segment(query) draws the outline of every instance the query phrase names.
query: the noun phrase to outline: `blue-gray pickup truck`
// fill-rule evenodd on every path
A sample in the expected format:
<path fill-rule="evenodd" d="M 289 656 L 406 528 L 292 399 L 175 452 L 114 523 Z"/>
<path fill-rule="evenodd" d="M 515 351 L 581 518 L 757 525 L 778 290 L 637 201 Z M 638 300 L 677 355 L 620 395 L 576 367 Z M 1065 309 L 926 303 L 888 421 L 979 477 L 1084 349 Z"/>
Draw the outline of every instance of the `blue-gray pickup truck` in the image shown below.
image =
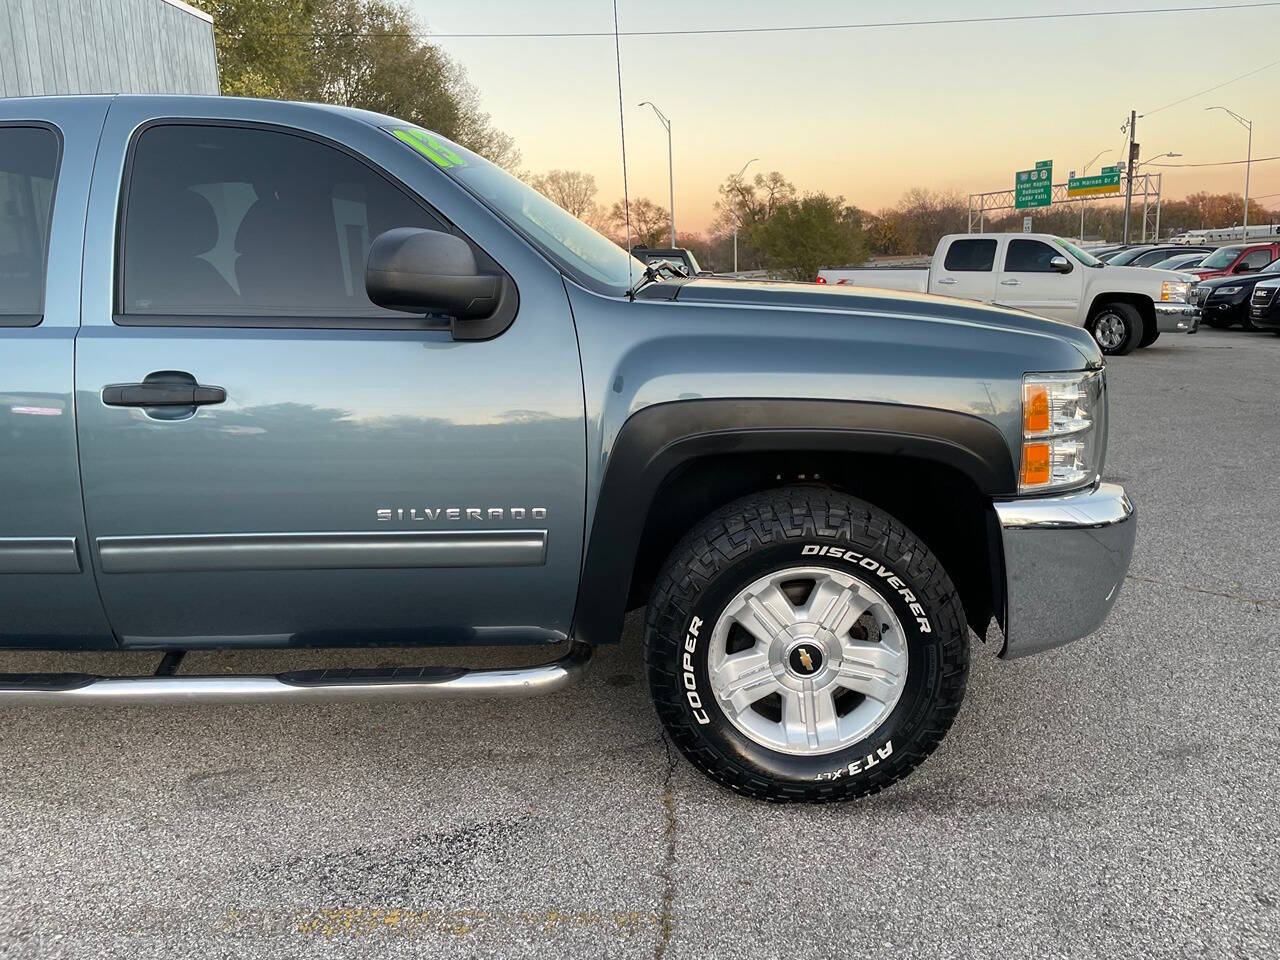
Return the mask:
<path fill-rule="evenodd" d="M 969 632 L 999 621 L 1003 658 L 1032 654 L 1094 632 L 1115 602 L 1130 560 L 1136 520 L 1123 489 L 1101 481 L 1107 438 L 1106 367 L 1088 332 L 1018 312 L 918 294 L 662 275 L 479 156 L 430 132 L 387 116 L 323 106 L 238 99 L 123 96 L 0 100 L 0 647 L 10 650 L 156 651 L 155 674 L 9 673 L 0 676 L 0 706 L 511 696 L 557 690 L 582 672 L 595 645 L 619 641 L 625 611 L 647 605 L 645 656 L 655 707 L 671 739 L 698 768 L 735 791 L 770 800 L 828 800 L 875 792 L 910 772 L 938 745 L 960 707 L 969 667 Z M 193 675 L 180 669 L 182 654 L 198 648 L 549 644 L 546 661 L 532 667 L 297 670 L 277 675 Z"/>

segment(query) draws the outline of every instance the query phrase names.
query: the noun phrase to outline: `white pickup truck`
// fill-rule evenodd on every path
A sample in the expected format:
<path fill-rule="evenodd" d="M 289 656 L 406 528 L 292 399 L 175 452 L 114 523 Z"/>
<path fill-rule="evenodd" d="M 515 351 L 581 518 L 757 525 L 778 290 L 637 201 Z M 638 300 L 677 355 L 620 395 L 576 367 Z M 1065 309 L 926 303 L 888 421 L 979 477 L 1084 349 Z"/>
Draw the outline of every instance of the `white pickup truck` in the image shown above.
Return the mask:
<path fill-rule="evenodd" d="M 1187 301 L 1192 277 L 1166 270 L 1143 268 L 1111 268 L 1066 240 L 1047 234 L 956 234 L 940 239 L 930 267 L 917 269 L 823 269 L 816 282 L 938 294 L 1019 309 L 1087 328 L 1105 354 L 1122 355 L 1153 343 L 1162 332 L 1196 333 L 1201 311 Z"/>

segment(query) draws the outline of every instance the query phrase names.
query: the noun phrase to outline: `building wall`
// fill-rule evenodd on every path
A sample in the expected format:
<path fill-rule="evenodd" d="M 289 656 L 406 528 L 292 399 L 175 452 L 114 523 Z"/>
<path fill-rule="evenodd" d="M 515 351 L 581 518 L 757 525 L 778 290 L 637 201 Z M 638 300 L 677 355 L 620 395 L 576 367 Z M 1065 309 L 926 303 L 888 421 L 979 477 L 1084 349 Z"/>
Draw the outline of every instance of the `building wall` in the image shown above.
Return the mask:
<path fill-rule="evenodd" d="M 122 93 L 215 94 L 219 93 L 212 19 L 179 0 L 0 0 L 0 97 L 65 94 Z"/>

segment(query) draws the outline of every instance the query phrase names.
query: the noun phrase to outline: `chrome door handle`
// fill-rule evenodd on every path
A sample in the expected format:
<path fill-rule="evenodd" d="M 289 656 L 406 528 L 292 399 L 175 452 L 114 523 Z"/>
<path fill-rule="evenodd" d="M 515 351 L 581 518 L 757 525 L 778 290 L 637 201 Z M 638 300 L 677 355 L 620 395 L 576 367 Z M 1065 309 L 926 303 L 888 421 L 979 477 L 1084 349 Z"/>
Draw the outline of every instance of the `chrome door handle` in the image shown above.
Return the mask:
<path fill-rule="evenodd" d="M 957 279 L 949 277 L 943 277 L 938 280 L 938 284 L 954 284 L 959 283 Z"/>
<path fill-rule="evenodd" d="M 1020 285 L 1021 281 L 1014 279 L 1006 279 L 999 282 L 1003 285 L 1012 286 Z"/>

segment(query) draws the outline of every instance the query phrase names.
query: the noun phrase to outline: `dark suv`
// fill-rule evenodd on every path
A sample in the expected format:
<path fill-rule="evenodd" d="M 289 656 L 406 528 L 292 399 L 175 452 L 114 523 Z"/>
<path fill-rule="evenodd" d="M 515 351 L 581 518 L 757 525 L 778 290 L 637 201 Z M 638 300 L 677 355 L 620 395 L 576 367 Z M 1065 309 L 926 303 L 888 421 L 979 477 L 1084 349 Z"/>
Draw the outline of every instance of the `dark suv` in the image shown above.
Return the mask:
<path fill-rule="evenodd" d="M 1249 319 L 1254 329 L 1271 331 L 1280 337 L 1280 276 L 1275 276 L 1261 281 L 1254 286 L 1250 304 Z"/>
<path fill-rule="evenodd" d="M 1226 329 L 1237 323 L 1247 330 L 1253 329 L 1250 313 L 1250 297 L 1260 281 L 1273 280 L 1280 276 L 1280 259 L 1276 259 L 1257 272 L 1223 276 L 1201 281 L 1194 286 L 1191 294 L 1192 302 L 1201 308 L 1203 322 L 1216 329 Z"/>

